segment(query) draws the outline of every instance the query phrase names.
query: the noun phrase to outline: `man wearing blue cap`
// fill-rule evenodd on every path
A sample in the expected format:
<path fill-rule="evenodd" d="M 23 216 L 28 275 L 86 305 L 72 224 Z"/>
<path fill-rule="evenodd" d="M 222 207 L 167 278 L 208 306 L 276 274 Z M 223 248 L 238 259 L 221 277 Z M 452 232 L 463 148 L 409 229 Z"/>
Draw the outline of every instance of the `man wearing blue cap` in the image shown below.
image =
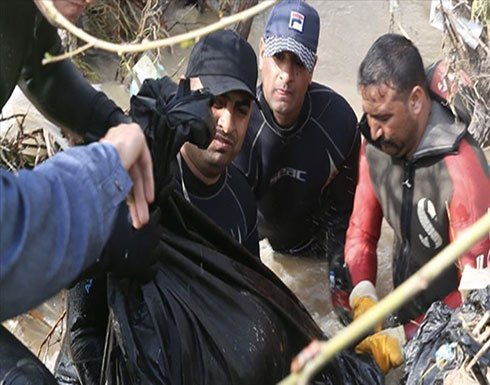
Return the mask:
<path fill-rule="evenodd" d="M 352 209 L 354 193 L 357 180 L 357 165 L 360 142 L 355 114 L 346 101 L 331 89 L 312 81 L 313 73 L 316 63 L 320 23 L 317 11 L 305 2 L 296 0 L 281 1 L 272 10 L 267 23 L 264 36 L 260 42 L 260 68 L 262 76 L 262 83 L 257 90 L 258 106 L 254 106 L 248 132 L 241 152 L 235 163 L 245 172 L 257 198 L 259 235 L 267 238 L 275 251 L 302 256 L 327 258 L 330 263 L 330 281 L 334 306 L 340 315 L 346 315 L 348 285 L 345 273 L 343 251 L 347 226 Z"/>

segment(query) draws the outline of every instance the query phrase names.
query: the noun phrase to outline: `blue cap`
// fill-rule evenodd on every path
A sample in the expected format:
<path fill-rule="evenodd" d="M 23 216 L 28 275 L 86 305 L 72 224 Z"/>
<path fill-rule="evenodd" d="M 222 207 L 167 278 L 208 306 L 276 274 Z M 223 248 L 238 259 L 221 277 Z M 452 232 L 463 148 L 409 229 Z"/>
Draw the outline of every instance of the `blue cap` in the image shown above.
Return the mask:
<path fill-rule="evenodd" d="M 265 45 L 266 43 L 265 56 L 272 56 L 278 52 L 290 51 L 297 55 L 308 71 L 312 71 L 314 66 L 319 39 L 320 21 L 318 13 L 312 6 L 301 0 L 287 0 L 279 2 L 272 10 L 267 21 L 265 32 Z"/>

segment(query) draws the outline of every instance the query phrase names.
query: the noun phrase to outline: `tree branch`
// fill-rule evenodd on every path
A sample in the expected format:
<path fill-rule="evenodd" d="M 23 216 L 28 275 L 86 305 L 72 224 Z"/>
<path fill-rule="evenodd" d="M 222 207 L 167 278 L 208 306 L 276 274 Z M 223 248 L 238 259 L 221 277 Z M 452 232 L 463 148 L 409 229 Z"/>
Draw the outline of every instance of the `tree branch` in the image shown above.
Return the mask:
<path fill-rule="evenodd" d="M 168 38 L 152 41 L 144 41 L 140 43 L 132 44 L 120 44 L 98 39 L 79 28 L 74 25 L 58 12 L 54 5 L 52 0 L 34 0 L 36 4 L 50 22 L 60 26 L 80 39 L 96 48 L 116 53 L 120 55 L 131 52 L 140 52 L 175 45 L 185 41 L 198 38 L 220 29 L 247 19 L 252 17 L 264 11 L 275 4 L 278 0 L 267 0 L 255 6 L 237 14 L 227 17 L 222 18 L 217 22 L 202 28 L 186 33 Z M 56 56 L 43 59 L 42 64 L 44 65 L 60 59 Z M 69 53 L 62 56 L 69 57 Z"/>

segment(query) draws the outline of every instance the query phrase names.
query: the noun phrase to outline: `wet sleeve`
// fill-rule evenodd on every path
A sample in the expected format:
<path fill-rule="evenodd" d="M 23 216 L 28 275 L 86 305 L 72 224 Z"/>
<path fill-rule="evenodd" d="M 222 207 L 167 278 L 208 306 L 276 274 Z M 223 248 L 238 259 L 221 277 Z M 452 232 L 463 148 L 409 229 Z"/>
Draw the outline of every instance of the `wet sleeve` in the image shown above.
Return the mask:
<path fill-rule="evenodd" d="M 326 213 L 327 217 L 326 221 L 327 237 L 327 251 L 331 265 L 331 269 L 336 268 L 340 269 L 344 263 L 344 257 L 345 237 L 349 221 L 352 211 L 355 191 L 358 178 L 358 165 L 360 145 L 360 135 L 356 134 L 352 147 L 346 160 L 340 168 L 339 172 L 327 187 L 323 196 L 326 206 Z"/>
<path fill-rule="evenodd" d="M 55 156 L 31 171 L 22 170 L 15 174 L 0 170 L 0 220 L 1 226 L 0 249 L 0 321 L 28 310 L 44 301 L 72 282 L 86 268 L 96 260 L 110 234 L 119 204 L 124 200 L 132 185 L 131 179 L 121 163 L 114 147 L 107 143 L 96 143 L 89 146 L 70 149 Z"/>
<path fill-rule="evenodd" d="M 359 161 L 359 178 L 355 194 L 353 211 L 350 220 L 346 236 L 345 255 L 345 259 L 351 278 L 353 287 L 361 281 L 368 280 L 376 285 L 377 263 L 377 258 L 376 249 L 381 230 L 381 223 L 383 215 L 381 207 L 375 194 L 371 182 L 367 160 L 365 154 L 365 142 L 361 150 Z"/>
<path fill-rule="evenodd" d="M 470 226 L 487 213 L 490 208 L 490 182 L 488 165 L 482 151 L 478 148 L 472 147 L 465 137 L 460 144 L 458 155 L 450 155 L 445 158 L 449 173 L 453 186 L 453 193 L 449 207 L 449 236 L 451 243 L 463 231 Z M 484 237 L 461 256 L 459 261 L 460 272 L 466 264 L 476 267 L 476 261 L 479 256 L 482 256 L 483 266 L 486 266 L 489 253 L 490 243 L 489 237 Z"/>
<path fill-rule="evenodd" d="M 55 55 L 62 53 L 63 49 L 61 42 L 56 30 L 43 18 L 35 32 L 37 37 L 34 41 L 30 55 L 26 60 L 18 84 L 28 98 L 46 117 L 57 125 L 73 133 L 89 142 L 97 140 L 102 137 L 109 128 L 123 122 L 129 122 L 130 118 L 111 100 L 103 93 L 95 90 L 83 77 L 70 60 L 66 60 L 42 66 L 41 62 L 46 52 Z"/>

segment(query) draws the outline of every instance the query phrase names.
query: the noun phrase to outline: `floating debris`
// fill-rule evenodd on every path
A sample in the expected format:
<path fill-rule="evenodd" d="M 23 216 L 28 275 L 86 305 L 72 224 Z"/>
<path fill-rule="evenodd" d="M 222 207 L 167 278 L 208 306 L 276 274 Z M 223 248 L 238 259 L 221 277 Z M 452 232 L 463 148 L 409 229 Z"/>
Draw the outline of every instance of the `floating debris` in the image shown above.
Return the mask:
<path fill-rule="evenodd" d="M 417 334 L 407 345 L 405 350 L 406 360 L 406 385 L 416 385 L 471 384 L 486 385 L 490 384 L 490 285 L 483 289 L 472 291 L 461 307 L 454 311 L 450 310 L 443 302 L 436 302 L 430 307 L 422 324 Z"/>
<path fill-rule="evenodd" d="M 12 123 L 3 134 L 0 138 L 0 167 L 13 171 L 23 168 L 31 169 L 60 150 L 61 146 L 53 135 L 45 128 L 41 127 L 31 130 L 24 129 L 24 122 L 27 114 L 17 114 L 12 116 L 0 119 L 2 122 L 11 121 Z"/>

